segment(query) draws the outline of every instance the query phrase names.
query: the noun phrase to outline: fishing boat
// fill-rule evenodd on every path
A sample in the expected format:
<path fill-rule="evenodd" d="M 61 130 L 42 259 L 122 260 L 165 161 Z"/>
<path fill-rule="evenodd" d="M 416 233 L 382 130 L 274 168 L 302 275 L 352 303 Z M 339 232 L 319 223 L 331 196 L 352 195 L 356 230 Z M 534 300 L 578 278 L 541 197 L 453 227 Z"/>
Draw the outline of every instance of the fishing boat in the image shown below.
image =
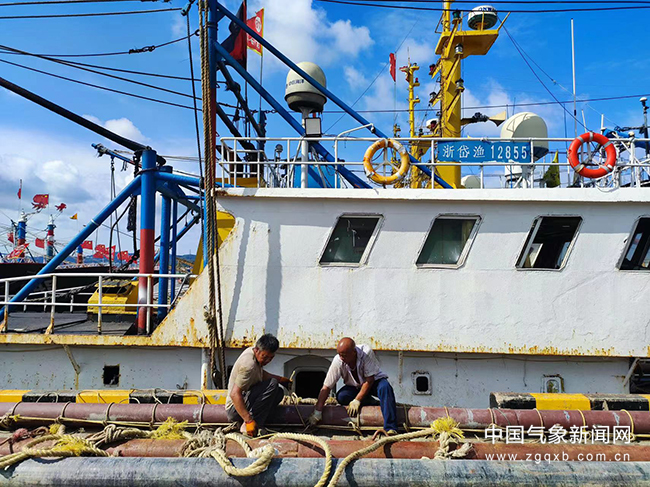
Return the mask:
<path fill-rule="evenodd" d="M 32 279 L 1 279 L 0 363 L 5 376 L 0 393 L 0 424 L 17 445 L 30 445 L 25 458 L 11 457 L 0 483 L 28 485 L 37 478 L 54 485 L 144 484 L 235 485 L 232 476 L 251 475 L 261 485 L 528 485 L 532 476 L 541 485 L 641 485 L 650 482 L 650 450 L 643 440 L 650 432 L 647 381 L 648 359 L 646 294 L 650 261 L 649 162 L 637 149 L 650 142 L 646 133 L 590 132 L 570 138 L 549 138 L 545 119 L 530 111 L 507 115 L 463 117 L 461 67 L 468 57 L 487 55 L 504 25 L 493 6 L 480 6 L 463 15 L 445 1 L 430 76 L 440 84 L 429 103 L 439 114 L 420 131 L 414 122 L 419 66 L 410 62 L 401 69 L 409 85 L 410 117 L 409 137 L 389 136 L 327 88 L 326 73 L 312 60 L 296 63 L 263 38 L 241 9 L 236 14 L 217 1 L 203 3 L 201 27 L 205 162 L 202 178 L 178 173 L 153 149 L 111 132 L 2 78 L 4 87 L 136 153 L 137 176 Z M 355 419 L 340 405 L 326 406 L 322 428 L 301 437 L 340 338 L 347 335 L 372 347 L 389 377 L 399 403 L 400 436 L 374 441 L 364 435 L 381 427 L 379 407 L 366 405 Z M 228 432 L 224 406 L 228 371 L 241 352 L 265 332 L 277 336 L 281 347 L 267 370 L 294 380 L 291 393 L 271 418 L 278 435 L 250 441 Z M 140 241 L 138 273 L 89 273 L 99 282 L 91 301 L 71 302 L 58 289 L 59 265 L 106 219 L 134 196 L 139 198 Z M 235 44 L 247 35 L 288 68 L 284 101 L 268 91 L 238 61 L 235 47 L 217 41 L 217 29 L 229 26 Z M 50 456 L 88 455 L 99 458 L 67 458 L 57 463 L 32 460 L 35 433 L 16 431 L 55 424 L 78 430 L 74 449 L 55 425 Z M 234 76 L 249 84 L 296 134 L 279 137 L 266 136 L 262 112 L 253 115 Z M 218 71 L 256 132 L 244 136 L 214 100 Z M 22 306 L 42 281 L 50 282 L 43 327 L 26 334 Z M 334 104 L 358 122 L 358 127 L 333 136 L 323 135 L 321 116 L 326 103 Z M 202 236 L 192 271 L 178 272 L 177 242 L 199 223 Z M 462 126 L 481 122 L 498 124 L 501 137 L 461 137 Z M 65 305 L 88 314 L 73 330 L 58 325 Z M 189 225 L 179 226 L 179 205 L 194 215 Z M 232 135 L 216 136 L 217 117 Z M 160 243 L 157 273 L 154 267 L 156 234 Z M 573 442 L 568 434 L 577 430 L 586 434 Z M 160 218 L 156 218 L 156 193 L 161 196 Z M 114 280 L 131 283 L 127 290 Z M 25 285 L 14 293 L 16 280 Z"/>

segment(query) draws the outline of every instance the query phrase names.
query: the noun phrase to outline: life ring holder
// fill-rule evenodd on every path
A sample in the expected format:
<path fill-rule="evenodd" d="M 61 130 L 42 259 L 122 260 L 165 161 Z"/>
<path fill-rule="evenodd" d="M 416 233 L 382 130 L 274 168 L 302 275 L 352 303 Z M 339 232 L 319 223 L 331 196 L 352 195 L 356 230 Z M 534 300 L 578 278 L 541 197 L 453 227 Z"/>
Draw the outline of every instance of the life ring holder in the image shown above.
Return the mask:
<path fill-rule="evenodd" d="M 568 151 L 568 156 L 569 162 L 572 167 L 579 175 L 587 178 L 596 179 L 601 178 L 611 173 L 615 168 L 617 157 L 617 151 L 612 141 L 600 133 L 588 132 L 577 137 L 571 144 Z M 581 160 L 580 155 L 581 149 L 583 144 L 592 142 L 593 141 L 601 145 L 605 150 L 607 157 L 604 164 L 598 164 L 598 169 L 593 169 L 586 166 L 587 163 L 592 162 L 593 158 L 593 151 L 591 156 L 586 159 Z"/>
<path fill-rule="evenodd" d="M 400 143 L 393 139 L 379 139 L 366 150 L 363 162 L 366 175 L 370 180 L 378 184 L 385 185 L 391 185 L 403 179 L 410 167 L 410 157 L 405 147 Z M 397 151 L 400 155 L 401 164 L 396 172 L 388 176 L 380 175 L 373 164 L 373 157 L 379 149 L 391 148 Z"/>

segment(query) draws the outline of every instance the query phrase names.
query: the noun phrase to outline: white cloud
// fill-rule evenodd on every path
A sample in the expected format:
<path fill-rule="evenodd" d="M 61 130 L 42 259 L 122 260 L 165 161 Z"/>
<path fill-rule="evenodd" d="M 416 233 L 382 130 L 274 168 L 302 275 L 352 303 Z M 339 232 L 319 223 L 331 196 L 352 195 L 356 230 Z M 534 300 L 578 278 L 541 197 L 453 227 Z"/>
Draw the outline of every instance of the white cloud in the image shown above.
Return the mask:
<path fill-rule="evenodd" d="M 84 114 L 82 117 L 113 132 L 121 136 L 132 140 L 136 142 L 145 142 L 149 140 L 148 138 L 144 136 L 141 132 L 130 119 L 124 117 L 117 119 L 113 119 L 103 122 L 98 118 L 92 115 Z"/>
<path fill-rule="evenodd" d="M 352 66 L 346 66 L 344 69 L 344 76 L 346 81 L 350 88 L 354 90 L 364 87 L 368 85 L 368 79 L 358 70 Z"/>
<path fill-rule="evenodd" d="M 249 4 L 249 16 L 255 11 L 263 7 L 265 11 L 264 37 L 294 62 L 309 61 L 314 62 L 324 67 L 345 59 L 355 58 L 363 51 L 372 46 L 374 42 L 367 27 L 354 25 L 350 19 L 330 21 L 324 10 L 313 6 L 312 0 L 292 0 L 289 8 L 287 0 L 257 0 Z M 265 68 L 277 71 L 284 70 L 283 65 L 272 56 L 265 57 Z"/>
<path fill-rule="evenodd" d="M 351 55 L 356 57 L 359 52 L 372 46 L 374 42 L 370 36 L 369 30 L 366 26 L 356 27 L 352 26 L 351 20 L 339 20 L 329 26 L 329 31 L 336 48 L 343 53 Z"/>

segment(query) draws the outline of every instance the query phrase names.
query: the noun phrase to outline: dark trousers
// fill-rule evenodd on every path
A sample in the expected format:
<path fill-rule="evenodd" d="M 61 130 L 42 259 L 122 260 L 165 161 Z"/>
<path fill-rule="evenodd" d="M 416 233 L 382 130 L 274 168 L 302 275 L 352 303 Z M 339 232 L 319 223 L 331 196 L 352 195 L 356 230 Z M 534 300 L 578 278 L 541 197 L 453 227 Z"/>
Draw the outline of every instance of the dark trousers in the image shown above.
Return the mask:
<path fill-rule="evenodd" d="M 397 407 L 393 389 L 388 380 L 384 378 L 375 381 L 371 389 L 370 394 L 366 396 L 362 402 L 362 406 L 372 403 L 371 396 L 378 397 L 384 421 L 384 428 L 386 431 L 391 430 L 397 431 Z M 359 393 L 360 389 L 352 386 L 345 385 L 336 394 L 337 401 L 346 407 Z"/>
<path fill-rule="evenodd" d="M 271 412 L 282 400 L 284 393 L 276 378 L 270 378 L 254 385 L 247 391 L 243 392 L 243 396 L 246 407 L 253 417 L 259 428 L 264 427 L 268 417 Z M 227 410 L 227 416 L 229 421 L 235 421 L 239 422 L 243 421 L 234 407 Z"/>

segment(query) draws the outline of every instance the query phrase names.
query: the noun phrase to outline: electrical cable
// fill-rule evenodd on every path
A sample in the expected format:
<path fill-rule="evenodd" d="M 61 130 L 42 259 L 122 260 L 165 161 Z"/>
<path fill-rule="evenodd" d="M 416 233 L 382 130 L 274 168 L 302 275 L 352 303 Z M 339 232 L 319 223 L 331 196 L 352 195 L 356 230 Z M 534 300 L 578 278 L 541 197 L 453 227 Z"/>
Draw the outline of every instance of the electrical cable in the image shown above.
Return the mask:
<path fill-rule="evenodd" d="M 119 76 L 113 75 L 85 67 L 74 65 L 74 64 L 64 60 L 59 60 L 45 56 L 33 54 L 6 46 L 0 45 L 0 49 L 4 49 L 10 51 L 34 57 L 56 63 L 62 65 L 88 72 L 130 83 L 135 84 L 153 89 L 180 96 L 192 98 L 192 96 L 185 93 L 142 82 Z"/>
<path fill-rule="evenodd" d="M 532 73 L 538 81 L 555 101 L 560 105 L 562 109 L 568 113 L 579 125 L 583 126 L 585 130 L 589 131 L 589 129 L 571 113 L 567 109 L 564 104 L 562 104 L 548 87 L 544 83 L 528 61 L 526 57 L 521 50 L 510 34 L 507 28 L 504 25 L 503 28 L 513 45 L 524 61 Z"/>
<path fill-rule="evenodd" d="M 626 99 L 637 98 L 645 96 L 650 96 L 650 93 L 642 93 L 640 94 L 603 97 L 595 98 L 577 99 L 576 102 L 581 103 L 601 101 L 612 101 Z M 517 103 L 517 107 L 530 106 L 538 106 L 573 103 L 573 100 L 567 100 L 563 101 L 556 101 Z M 492 105 L 487 105 L 467 106 L 463 106 L 463 110 L 501 108 L 511 106 L 511 104 L 496 104 Z M 382 109 L 378 110 L 358 110 L 358 113 L 383 113 L 408 112 L 409 109 Z M 342 110 L 326 110 L 322 113 L 347 113 Z M 415 112 L 423 112 L 429 110 L 428 108 L 424 108 L 420 109 L 414 109 Z"/>
<path fill-rule="evenodd" d="M 131 49 L 127 51 L 123 51 L 103 53 L 83 54 L 46 54 L 38 53 L 38 55 L 56 58 L 66 58 L 89 57 L 97 57 L 121 55 L 136 54 L 148 52 L 152 52 L 159 48 L 164 47 L 186 40 L 186 36 L 185 36 L 160 44 Z M 191 35 L 198 35 L 197 31 Z"/>
<path fill-rule="evenodd" d="M 167 8 L 165 9 L 157 9 L 134 11 L 106 12 L 85 13 L 63 14 L 52 14 L 30 15 L 0 16 L 0 20 L 40 19 L 65 18 L 109 16 L 132 15 L 165 12 L 172 12 L 181 10 L 181 8 Z"/>
<path fill-rule="evenodd" d="M 430 7 L 421 7 L 401 5 L 389 5 L 373 3 L 362 3 L 358 1 L 342 0 L 315 0 L 319 2 L 332 3 L 353 6 L 371 7 L 380 8 L 397 9 L 421 11 L 446 12 L 460 11 L 463 12 L 471 12 L 471 9 L 449 9 Z M 574 12 L 592 12 L 607 11 L 630 10 L 636 10 L 649 9 L 650 5 L 635 5 L 631 6 L 607 7 L 581 8 L 559 9 L 527 10 L 507 10 L 512 13 L 551 13 Z"/>
<path fill-rule="evenodd" d="M 47 72 L 34 68 L 11 62 L 6 60 L 0 59 L 0 62 L 18 67 L 49 76 L 86 86 L 111 92 L 144 100 L 167 105 L 182 108 L 193 110 L 193 107 L 176 103 L 131 93 L 81 81 Z"/>
<path fill-rule="evenodd" d="M 159 0 L 42 0 L 40 1 L 28 1 L 10 2 L 0 3 L 0 7 L 24 6 L 39 5 L 57 5 L 74 4 L 97 3 L 112 3 L 132 1 L 149 2 L 155 2 Z M 162 0 L 166 3 L 171 0 Z"/>
<path fill-rule="evenodd" d="M 611 5 L 612 3 L 629 4 L 650 4 L 650 0 L 636 0 L 613 2 L 609 0 L 495 0 L 488 2 L 491 4 L 532 4 L 536 5 L 551 4 L 606 4 Z M 387 3 L 414 3 L 428 3 L 439 4 L 441 0 L 358 0 L 363 2 L 367 1 Z M 453 0 L 453 3 L 464 3 L 477 4 L 476 0 Z"/>

